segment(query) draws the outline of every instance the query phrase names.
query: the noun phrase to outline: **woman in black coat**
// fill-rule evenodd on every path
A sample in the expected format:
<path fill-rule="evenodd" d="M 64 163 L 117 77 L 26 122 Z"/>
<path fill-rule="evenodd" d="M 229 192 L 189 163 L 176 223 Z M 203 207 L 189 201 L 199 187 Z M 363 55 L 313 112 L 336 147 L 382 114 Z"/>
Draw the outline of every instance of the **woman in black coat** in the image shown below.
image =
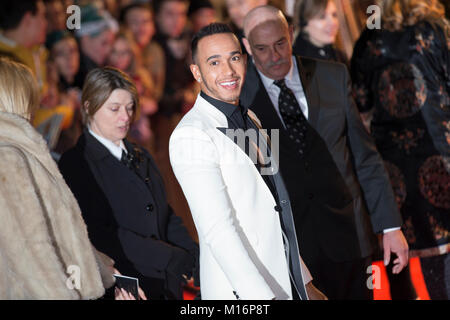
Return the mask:
<path fill-rule="evenodd" d="M 87 225 L 89 236 L 95 247 L 115 259 L 115 266 L 123 275 L 139 278 L 139 284 L 149 299 L 182 299 L 182 286 L 186 277 L 190 278 L 198 266 L 198 244 L 192 240 L 180 218 L 176 216 L 167 202 L 162 178 L 150 154 L 145 150 L 133 145 L 125 139 L 138 106 L 138 98 L 135 85 L 125 73 L 113 68 L 103 68 L 91 70 L 86 79 L 82 95 L 83 116 L 86 126 L 75 147 L 63 154 L 59 162 L 59 167 L 67 183 L 77 199 Z"/>
<path fill-rule="evenodd" d="M 293 50 L 294 54 L 317 59 L 335 61 L 347 64 L 349 63 L 344 53 L 336 49 L 334 45 L 339 27 L 339 21 L 337 15 L 337 9 L 333 0 L 298 0 L 296 4 L 295 20 L 296 26 L 300 30 L 293 44 Z"/>
<path fill-rule="evenodd" d="M 431 299 L 450 299 L 450 168 L 449 164 L 450 148 L 450 22 L 445 19 L 444 6 L 438 1 L 391 0 L 383 2 L 381 8 L 381 29 L 365 29 L 355 45 L 351 65 L 354 97 L 362 116 L 368 123 L 377 148 L 383 159 L 390 178 L 403 219 L 403 230 L 410 248 L 410 256 L 419 257 L 424 278 Z"/>

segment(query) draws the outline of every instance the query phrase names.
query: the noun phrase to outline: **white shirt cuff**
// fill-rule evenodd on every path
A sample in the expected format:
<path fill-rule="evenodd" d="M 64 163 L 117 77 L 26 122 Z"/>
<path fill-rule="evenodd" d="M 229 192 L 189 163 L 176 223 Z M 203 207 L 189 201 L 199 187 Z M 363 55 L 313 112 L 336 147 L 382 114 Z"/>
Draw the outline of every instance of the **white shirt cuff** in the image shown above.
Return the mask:
<path fill-rule="evenodd" d="M 304 284 L 305 285 L 313 280 L 312 276 L 309 271 L 309 270 L 306 266 L 302 258 L 300 256 L 300 260 L 301 266 L 302 276 Z"/>
<path fill-rule="evenodd" d="M 383 232 L 383 234 L 385 234 L 392 231 L 400 230 L 402 228 L 400 227 L 394 227 L 392 228 L 384 229 Z"/>

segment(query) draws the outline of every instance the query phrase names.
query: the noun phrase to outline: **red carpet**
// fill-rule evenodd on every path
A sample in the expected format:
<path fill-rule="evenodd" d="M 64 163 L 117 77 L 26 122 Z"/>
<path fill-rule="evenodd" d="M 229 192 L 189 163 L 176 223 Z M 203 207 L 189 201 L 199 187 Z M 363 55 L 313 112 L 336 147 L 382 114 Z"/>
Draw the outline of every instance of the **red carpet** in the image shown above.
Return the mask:
<path fill-rule="evenodd" d="M 421 269 L 419 258 L 416 257 L 409 260 L 411 277 L 412 281 L 420 300 L 430 300 L 426 287 Z M 387 277 L 386 270 L 384 266 L 383 261 L 377 261 L 372 264 L 377 267 L 378 267 L 381 272 L 381 279 L 379 288 L 374 288 L 374 300 L 391 300 L 388 278 Z M 375 278 L 375 267 L 373 274 Z"/>
<path fill-rule="evenodd" d="M 383 261 L 376 261 L 372 264 L 374 265 L 373 271 L 374 295 L 374 300 L 391 300 L 390 290 L 389 283 Z M 411 277 L 412 281 L 420 300 L 430 300 L 426 287 L 422 273 L 419 258 L 411 258 L 409 262 L 410 266 Z M 193 300 L 199 288 L 194 287 L 192 283 L 189 283 L 184 292 L 184 300 Z M 379 271 L 376 270 L 380 270 L 381 276 L 379 284 L 375 283 L 375 273 Z M 379 285 L 379 288 L 375 287 Z"/>

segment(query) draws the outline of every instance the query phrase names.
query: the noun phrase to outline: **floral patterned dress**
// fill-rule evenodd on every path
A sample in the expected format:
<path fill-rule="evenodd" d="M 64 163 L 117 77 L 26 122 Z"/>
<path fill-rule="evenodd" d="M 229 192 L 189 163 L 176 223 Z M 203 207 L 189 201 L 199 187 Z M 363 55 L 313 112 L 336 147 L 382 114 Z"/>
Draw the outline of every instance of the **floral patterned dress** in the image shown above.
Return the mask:
<path fill-rule="evenodd" d="M 361 113 L 372 112 L 371 131 L 377 147 L 385 162 L 404 221 L 402 228 L 410 246 L 411 256 L 429 257 L 448 254 L 450 250 L 450 80 L 450 46 L 442 30 L 438 25 L 427 22 L 421 22 L 397 32 L 390 32 L 384 29 L 363 31 L 355 46 L 351 64 L 354 97 Z"/>

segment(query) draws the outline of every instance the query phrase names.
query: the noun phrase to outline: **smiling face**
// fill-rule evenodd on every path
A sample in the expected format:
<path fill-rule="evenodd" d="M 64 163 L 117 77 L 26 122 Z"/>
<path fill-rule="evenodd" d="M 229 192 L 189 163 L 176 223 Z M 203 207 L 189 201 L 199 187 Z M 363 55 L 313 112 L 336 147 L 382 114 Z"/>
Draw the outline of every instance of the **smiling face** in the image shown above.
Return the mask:
<path fill-rule="evenodd" d="M 191 64 L 191 71 L 194 77 L 200 84 L 201 90 L 206 94 L 218 100 L 232 104 L 238 105 L 241 89 L 245 78 L 246 68 L 246 60 L 242 53 L 238 39 L 231 33 L 220 33 L 207 36 L 199 40 L 195 60 L 195 64 Z"/>
<path fill-rule="evenodd" d="M 132 120 L 134 108 L 134 104 L 131 93 L 123 89 L 115 89 L 103 105 L 95 112 L 90 121 L 90 127 L 92 131 L 100 136 L 109 140 L 118 145 L 126 137 Z"/>
<path fill-rule="evenodd" d="M 339 23 L 337 15 L 337 10 L 336 6 L 333 1 L 328 1 L 327 7 L 320 13 L 315 17 L 309 20 L 307 24 L 304 29 L 310 40 L 315 46 L 322 47 L 334 43 L 335 41 L 339 26 Z"/>
<path fill-rule="evenodd" d="M 275 20 L 267 20 L 259 24 L 252 28 L 248 36 L 248 39 L 244 39 L 244 43 L 248 52 L 252 55 L 257 69 L 270 79 L 277 80 L 282 79 L 286 76 L 290 69 L 292 64 L 292 40 L 293 36 L 292 31 L 287 24 L 279 19 Z"/>

